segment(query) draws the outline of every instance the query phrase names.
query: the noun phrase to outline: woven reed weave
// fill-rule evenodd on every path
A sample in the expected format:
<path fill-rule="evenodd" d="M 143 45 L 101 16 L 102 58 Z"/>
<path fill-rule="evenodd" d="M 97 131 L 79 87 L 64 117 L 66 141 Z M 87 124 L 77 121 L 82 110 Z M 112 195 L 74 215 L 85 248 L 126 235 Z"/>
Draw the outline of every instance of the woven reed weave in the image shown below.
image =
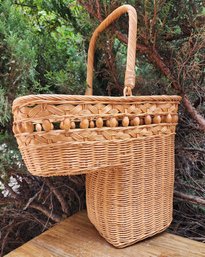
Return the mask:
<path fill-rule="evenodd" d="M 173 134 L 175 131 L 175 126 L 178 118 L 177 113 L 179 96 L 172 96 L 137 97 L 117 98 L 107 97 L 107 101 L 103 102 L 106 97 L 90 97 L 90 101 L 81 104 L 83 96 L 43 96 L 22 97 L 18 102 L 13 104 L 14 120 L 14 129 L 19 147 L 28 169 L 33 175 L 43 176 L 66 175 L 79 174 L 91 172 L 100 168 L 123 165 L 124 152 L 120 150 L 119 144 L 124 144 L 124 140 L 131 141 L 135 139 L 141 140 L 149 136 Z M 80 122 L 85 118 L 90 123 L 94 121 L 95 127 L 84 129 L 78 128 L 65 130 L 58 127 L 54 129 L 53 126 L 61 126 L 61 124 L 68 116 L 71 124 L 75 122 L 75 126 L 79 126 Z M 130 123 L 129 126 L 122 126 L 123 117 L 127 117 Z M 110 125 L 108 128 L 105 123 L 111 122 L 115 123 L 119 123 L 117 127 Z M 96 123 L 103 120 L 103 128 L 96 127 Z M 140 125 L 134 125 L 133 122 L 140 122 Z M 162 119 L 159 124 L 157 119 Z M 87 100 L 89 96 L 84 96 Z"/>
<path fill-rule="evenodd" d="M 120 7 L 107 17 L 94 32 L 90 42 L 88 54 L 87 81 L 88 85 L 85 96 L 47 95 L 33 95 L 17 98 L 13 104 L 14 123 L 13 128 L 21 153 L 28 169 L 33 175 L 48 176 L 86 174 L 87 206 L 89 218 L 105 239 L 117 247 L 124 247 L 163 230 L 170 224 L 172 217 L 172 207 L 174 164 L 174 140 L 175 128 L 178 121 L 178 107 L 181 97 L 177 96 L 132 96 L 132 90 L 135 85 L 135 62 L 137 19 L 136 10 L 128 4 Z M 129 13 L 129 26 L 127 60 L 123 97 L 92 96 L 93 64 L 95 44 L 99 33 L 125 12 Z"/>
<path fill-rule="evenodd" d="M 86 175 L 86 199 L 88 215 L 89 218 L 99 232 L 105 239 L 116 247 L 121 248 L 129 245 L 158 233 L 166 229 L 172 221 L 174 170 L 174 134 L 168 134 L 168 135 L 148 137 L 141 139 L 137 139 L 130 141 L 125 141 L 118 146 L 125 153 L 122 166 L 111 170 L 107 170 L 96 172 Z"/>

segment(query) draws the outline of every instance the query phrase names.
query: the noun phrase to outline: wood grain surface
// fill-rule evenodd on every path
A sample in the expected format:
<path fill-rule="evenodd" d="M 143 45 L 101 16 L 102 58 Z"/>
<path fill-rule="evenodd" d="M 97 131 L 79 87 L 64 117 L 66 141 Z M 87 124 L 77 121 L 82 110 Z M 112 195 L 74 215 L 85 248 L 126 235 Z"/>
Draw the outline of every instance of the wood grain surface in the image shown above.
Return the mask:
<path fill-rule="evenodd" d="M 54 227 L 28 242 L 22 246 L 6 255 L 8 257 L 205 257 L 205 244 L 164 232 L 158 235 L 129 247 L 122 249 L 116 249 L 104 240 L 89 221 L 87 217 L 86 211 L 82 211 L 54 226 Z"/>

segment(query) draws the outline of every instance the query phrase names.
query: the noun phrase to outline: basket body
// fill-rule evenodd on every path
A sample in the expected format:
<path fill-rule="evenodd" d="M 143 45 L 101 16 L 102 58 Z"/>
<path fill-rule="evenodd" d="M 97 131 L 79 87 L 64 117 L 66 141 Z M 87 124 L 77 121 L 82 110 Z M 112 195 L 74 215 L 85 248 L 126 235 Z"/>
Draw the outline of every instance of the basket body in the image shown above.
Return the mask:
<path fill-rule="evenodd" d="M 42 176 L 52 176 L 86 174 L 87 206 L 89 218 L 103 237 L 116 247 L 124 247 L 164 230 L 170 223 L 172 218 L 172 207 L 174 164 L 174 142 L 175 128 L 178 121 L 178 106 L 181 96 L 132 96 L 132 90 L 135 86 L 135 59 L 136 49 L 137 15 L 135 9 L 129 5 L 123 5 L 112 12 L 95 30 L 90 41 L 88 53 L 87 78 L 86 96 L 46 95 L 34 95 L 17 98 L 13 104 L 13 113 L 14 117 L 13 130 L 27 168 L 33 175 Z M 123 97 L 92 96 L 93 70 L 95 45 L 98 35 L 114 21 L 127 11 L 129 19 L 127 58 L 123 93 Z"/>
<path fill-rule="evenodd" d="M 13 106 L 14 121 L 13 128 L 22 155 L 28 169 L 33 175 L 44 176 L 85 174 L 101 169 L 117 167 L 121 167 L 126 161 L 128 148 L 124 148 L 125 141 L 129 142 L 137 139 L 142 140 L 148 137 L 167 135 L 175 133 L 175 128 L 178 118 L 177 114 L 180 97 L 176 96 L 112 97 L 78 96 L 42 95 L 21 97 L 15 100 Z"/>
<path fill-rule="evenodd" d="M 116 247 L 124 247 L 162 231 L 168 227 L 172 219 L 173 182 L 174 178 L 174 141 L 175 131 L 178 120 L 178 107 L 181 97 L 177 96 L 152 96 L 118 97 L 75 96 L 43 95 L 21 97 L 15 100 L 13 106 L 14 121 L 13 128 L 23 158 L 29 170 L 33 175 L 44 176 L 86 174 L 86 199 L 89 218 L 99 232 L 105 239 Z"/>
<path fill-rule="evenodd" d="M 121 168 L 96 172 L 86 175 L 86 198 L 88 217 L 102 236 L 110 243 L 116 247 L 121 248 L 129 245 L 160 232 L 167 228 L 171 222 L 172 218 L 173 191 L 174 175 L 174 134 L 168 134 L 168 135 L 148 137 L 143 139 L 137 139 L 127 142 L 125 141 L 121 146 L 127 154 L 124 159 L 124 163 Z"/>

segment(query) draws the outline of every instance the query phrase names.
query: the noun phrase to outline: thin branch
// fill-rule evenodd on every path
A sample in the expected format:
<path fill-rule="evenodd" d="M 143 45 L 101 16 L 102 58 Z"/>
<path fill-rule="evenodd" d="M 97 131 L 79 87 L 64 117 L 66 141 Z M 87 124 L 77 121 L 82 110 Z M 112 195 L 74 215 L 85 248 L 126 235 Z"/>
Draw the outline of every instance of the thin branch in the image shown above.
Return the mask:
<path fill-rule="evenodd" d="M 29 199 L 26 205 L 23 209 L 24 210 L 26 210 L 37 197 L 39 196 L 40 192 L 39 190 L 33 197 L 29 198 Z"/>
<path fill-rule="evenodd" d="M 106 50 L 108 57 L 109 58 L 106 58 L 107 67 L 108 67 L 114 81 L 114 85 L 116 89 L 120 91 L 122 94 L 122 88 L 120 84 L 119 83 L 118 79 L 117 72 L 115 64 L 115 58 L 112 52 L 112 43 L 109 41 L 107 41 L 107 46 Z M 107 89 L 109 89 L 108 87 Z M 111 89 L 110 90 L 111 92 Z"/>
<path fill-rule="evenodd" d="M 96 2 L 97 12 L 98 19 L 101 23 L 103 20 L 101 13 L 99 0 L 94 1 Z"/>
<path fill-rule="evenodd" d="M 191 36 L 191 32 L 184 32 L 180 34 L 164 34 L 163 37 L 164 40 L 167 41 L 181 40 L 182 39 L 189 38 Z"/>
<path fill-rule="evenodd" d="M 183 96 L 183 103 L 186 109 L 189 113 L 193 120 L 194 120 L 198 123 L 199 127 L 200 130 L 205 131 L 205 120 L 196 110 L 188 99 L 180 85 L 173 75 L 169 67 L 168 67 L 159 53 L 153 46 L 149 46 L 137 44 L 137 45 L 136 49 L 140 51 L 142 55 L 143 54 L 146 54 L 148 60 L 152 63 L 160 70 L 162 74 L 168 78 L 171 82 L 172 87 L 182 96 Z M 98 16 L 91 6 L 86 2 L 81 0 L 77 1 L 94 17 L 98 19 Z M 127 44 L 127 37 L 125 36 L 120 32 L 116 30 L 116 34 L 119 40 Z"/>
<path fill-rule="evenodd" d="M 9 236 L 10 232 L 11 234 L 12 228 L 17 224 L 14 223 L 14 219 L 9 226 L 9 228 L 8 228 L 6 233 L 2 241 L 1 249 L 0 256 L 3 256 L 4 249 L 6 244 L 7 244 L 7 240 Z"/>
<path fill-rule="evenodd" d="M 41 204 L 35 202 L 31 202 L 27 201 L 29 202 L 25 205 L 27 206 L 23 208 L 24 211 L 29 208 L 32 208 L 37 210 L 44 214 L 46 216 L 50 219 L 54 221 L 55 222 L 60 222 L 62 220 L 61 216 L 50 211 L 49 210 L 49 209 Z M 18 201 L 22 199 L 20 199 L 8 198 L 8 199 L 4 201 L 4 199 L 1 200 L 0 203 L 1 204 L 8 202 L 9 203 L 20 204 L 22 206 L 26 204 L 24 202 L 20 202 Z"/>
<path fill-rule="evenodd" d="M 182 200 L 193 203 L 194 204 L 205 206 L 205 199 L 200 197 L 196 196 L 189 195 L 181 192 L 175 191 L 174 194 L 174 196 Z"/>
<path fill-rule="evenodd" d="M 81 200 L 78 194 L 74 189 L 74 188 L 71 187 L 67 185 L 66 186 L 69 190 L 73 192 L 78 200 L 79 204 L 79 210 L 80 212 L 81 204 Z"/>
<path fill-rule="evenodd" d="M 150 31 L 149 26 L 148 18 L 147 5 L 146 7 L 147 3 L 147 0 L 143 1 L 146 3 L 144 3 L 145 9 L 144 14 L 143 19 L 144 17 L 144 22 L 145 26 L 146 34 L 149 34 L 149 29 Z M 148 45 L 148 39 L 149 38 L 145 37 L 145 44 Z"/>
<path fill-rule="evenodd" d="M 61 205 L 63 212 L 67 214 L 70 214 L 69 207 L 66 201 L 63 196 L 63 195 L 59 189 L 58 191 L 58 188 L 54 186 L 50 178 L 45 178 L 46 183 L 49 187 L 51 191 L 56 197 Z"/>
<path fill-rule="evenodd" d="M 192 105 L 190 101 L 189 100 L 185 94 L 183 98 L 183 103 L 186 108 L 186 109 L 192 118 L 197 121 L 198 125 L 199 125 L 201 130 L 204 131 L 205 131 L 205 120 L 203 116 L 202 118 L 202 114 L 201 116 Z"/>
<path fill-rule="evenodd" d="M 157 35 L 155 27 L 156 27 L 157 15 L 157 4 L 156 0 L 154 0 L 154 13 L 151 23 L 151 30 L 152 38 L 153 48 L 155 48 L 156 40 Z"/>
<path fill-rule="evenodd" d="M 149 52 L 149 48 L 147 46 L 140 44 L 137 43 L 136 46 L 136 50 L 140 52 L 141 54 L 145 54 Z M 115 32 L 118 39 L 122 42 L 126 44 L 128 44 L 128 39 L 125 35 L 120 32 L 121 31 L 116 30 Z"/>
<path fill-rule="evenodd" d="M 46 216 L 51 219 L 57 223 L 59 223 L 62 219 L 60 215 L 59 217 L 59 215 L 49 211 L 46 207 L 40 204 L 36 203 L 32 203 L 28 206 L 33 209 L 38 210 Z"/>
<path fill-rule="evenodd" d="M 205 149 L 199 148 L 191 148 L 187 147 L 182 149 L 190 151 L 195 151 L 203 153 L 205 153 Z"/>

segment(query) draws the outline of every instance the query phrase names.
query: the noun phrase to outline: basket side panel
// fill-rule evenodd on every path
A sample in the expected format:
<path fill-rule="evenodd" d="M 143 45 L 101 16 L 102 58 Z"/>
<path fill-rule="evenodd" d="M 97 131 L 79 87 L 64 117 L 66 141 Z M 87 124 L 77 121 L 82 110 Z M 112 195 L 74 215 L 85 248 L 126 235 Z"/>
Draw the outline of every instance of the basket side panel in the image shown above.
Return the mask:
<path fill-rule="evenodd" d="M 91 221 L 103 237 L 109 242 L 117 247 L 123 247 L 131 244 L 164 230 L 170 223 L 172 219 L 173 191 L 174 175 L 174 134 L 167 136 L 158 136 L 142 140 L 132 141 L 128 144 L 121 144 L 120 151 L 126 153 L 124 156 L 124 164 L 117 170 L 104 170 L 86 175 L 86 195 L 88 215 Z"/>

